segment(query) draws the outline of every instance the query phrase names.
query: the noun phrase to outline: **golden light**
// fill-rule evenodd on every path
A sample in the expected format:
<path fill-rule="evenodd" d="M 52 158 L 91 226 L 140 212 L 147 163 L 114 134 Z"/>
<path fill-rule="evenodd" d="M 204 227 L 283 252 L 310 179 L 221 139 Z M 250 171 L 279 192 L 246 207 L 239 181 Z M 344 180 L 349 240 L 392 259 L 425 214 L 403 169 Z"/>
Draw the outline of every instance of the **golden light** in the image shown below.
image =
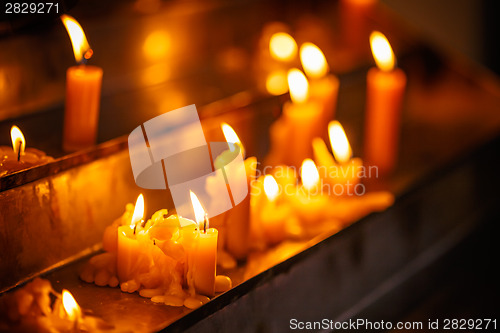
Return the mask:
<path fill-rule="evenodd" d="M 297 44 L 293 38 L 293 37 L 286 33 L 282 32 L 279 32 L 272 35 L 270 39 L 269 45 L 270 53 L 272 57 L 278 60 L 285 61 L 289 61 L 293 59 L 296 55 L 297 51 Z"/>
<path fill-rule="evenodd" d="M 64 14 L 60 17 L 65 26 L 71 40 L 72 45 L 76 62 L 79 63 L 84 59 L 82 58 L 89 59 L 92 55 L 92 50 L 89 45 L 83 30 L 80 24 L 72 17 L 68 15 Z"/>
<path fill-rule="evenodd" d="M 337 121 L 331 121 L 328 126 L 328 131 L 333 154 L 336 160 L 340 163 L 347 163 L 351 159 L 352 155 L 352 151 L 348 140 L 344 130 L 341 124 Z"/>
<path fill-rule="evenodd" d="M 195 193 L 191 191 L 190 192 L 190 196 L 192 203 L 195 216 L 195 219 L 197 223 L 204 223 L 206 214 L 204 209 Z M 208 226 L 205 227 L 208 228 Z"/>
<path fill-rule="evenodd" d="M 329 68 L 324 55 L 322 51 L 315 45 L 311 43 L 304 43 L 300 48 L 300 59 L 305 72 L 308 77 L 313 78 L 320 78 L 327 74 Z"/>
<path fill-rule="evenodd" d="M 62 303 L 65 311 L 68 315 L 69 319 L 73 321 L 77 320 L 81 315 L 81 309 L 72 295 L 68 290 L 64 289 L 63 288 L 62 295 Z"/>
<path fill-rule="evenodd" d="M 221 124 L 221 128 L 223 132 L 225 138 L 227 143 L 233 143 L 239 145 L 240 148 L 242 152 L 243 157 L 245 154 L 244 148 L 241 142 L 241 141 L 232 127 L 228 124 L 224 122 Z M 230 145 L 229 144 L 230 151 L 232 152 L 236 149 Z"/>
<path fill-rule="evenodd" d="M 319 178 L 319 173 L 314 161 L 308 158 L 303 161 L 301 168 L 301 177 L 302 183 L 305 189 L 308 190 L 312 190 L 318 185 L 320 177 Z"/>
<path fill-rule="evenodd" d="M 163 58 L 167 55 L 168 51 L 170 48 L 170 37 L 167 32 L 160 30 L 156 30 L 158 31 L 154 31 L 147 36 L 143 44 L 143 52 L 146 57 L 152 60 L 157 60 Z"/>
<path fill-rule="evenodd" d="M 271 95 L 275 95 L 275 96 L 284 94 L 288 91 L 287 76 L 286 72 L 284 71 L 273 71 L 267 76 L 266 81 L 266 89 Z"/>
<path fill-rule="evenodd" d="M 145 204 L 144 202 L 144 198 L 142 194 L 140 194 L 137 199 L 131 221 L 131 226 L 129 227 L 134 228 L 136 224 L 144 218 L 144 208 Z"/>
<path fill-rule="evenodd" d="M 279 188 L 277 183 L 275 179 L 272 175 L 266 175 L 264 178 L 264 191 L 268 199 L 272 202 L 273 202 L 277 199 L 279 192 Z"/>
<path fill-rule="evenodd" d="M 370 40 L 371 50 L 375 61 L 378 68 L 383 71 L 390 71 L 394 69 L 395 65 L 395 57 L 392 49 L 386 37 L 381 33 L 377 31 L 373 31 L 370 35 Z"/>
<path fill-rule="evenodd" d="M 25 145 L 26 145 L 24 136 L 20 129 L 16 126 L 15 125 L 11 127 L 11 139 L 13 147 L 14 153 L 19 156 L 23 154 L 25 150 Z"/>
<path fill-rule="evenodd" d="M 309 84 L 303 72 L 295 68 L 288 71 L 287 77 L 291 100 L 295 103 L 301 103 L 306 102 L 309 96 Z"/>

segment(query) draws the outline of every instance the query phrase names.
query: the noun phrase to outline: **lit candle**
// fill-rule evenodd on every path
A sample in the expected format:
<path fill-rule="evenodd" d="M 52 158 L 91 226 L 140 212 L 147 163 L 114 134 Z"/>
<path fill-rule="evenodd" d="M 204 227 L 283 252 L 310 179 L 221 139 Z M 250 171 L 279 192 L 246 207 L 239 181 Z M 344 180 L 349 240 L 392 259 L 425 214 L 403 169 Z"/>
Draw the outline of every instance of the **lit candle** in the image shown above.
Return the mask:
<path fill-rule="evenodd" d="M 285 62 L 289 62 L 294 60 L 297 54 L 297 44 L 292 36 L 285 32 L 277 32 L 271 36 L 269 43 L 269 49 L 271 57 L 276 60 Z"/>
<path fill-rule="evenodd" d="M 263 237 L 267 240 L 268 243 L 273 244 L 283 241 L 287 236 L 287 228 L 286 223 L 289 218 L 291 218 L 291 207 L 285 202 L 278 202 L 281 195 L 279 186 L 275 179 L 272 175 L 266 175 L 263 180 L 263 186 L 265 197 L 265 202 L 261 211 L 260 212 L 260 226 L 262 230 Z"/>
<path fill-rule="evenodd" d="M 209 221 L 204 209 L 203 208 L 196 195 L 190 190 L 190 194 L 196 220 L 199 226 L 199 235 L 193 260 L 193 276 L 194 286 L 197 293 L 208 296 L 213 296 L 215 293 L 216 266 L 217 260 L 217 250 L 218 230 L 214 228 L 209 228 Z"/>
<path fill-rule="evenodd" d="M 268 163 L 276 164 L 283 163 L 293 166 L 298 167 L 303 159 L 308 157 L 312 157 L 311 141 L 317 134 L 318 125 L 321 121 L 322 113 L 321 106 L 317 103 L 312 101 L 308 101 L 309 93 L 309 84 L 304 74 L 299 69 L 291 69 L 288 73 L 288 82 L 291 101 L 284 104 L 282 117 L 276 121 L 270 129 L 271 146 L 271 150 L 269 154 Z"/>
<path fill-rule="evenodd" d="M 326 124 L 334 118 L 339 88 L 339 79 L 334 75 L 328 74 L 329 68 L 323 53 L 317 46 L 311 43 L 303 43 L 300 48 L 300 59 L 306 75 L 310 80 L 310 100 L 318 102 L 322 107 L 323 111 L 321 123 L 319 125 L 317 132 L 321 134 L 322 129 L 326 126 Z"/>
<path fill-rule="evenodd" d="M 144 213 L 144 199 L 141 193 L 137 199 L 136 203 L 130 224 L 121 226 L 118 227 L 117 232 L 118 237 L 117 246 L 117 268 L 118 278 L 121 283 L 127 282 L 134 279 L 138 274 L 146 272 L 149 267 L 149 263 L 144 252 L 144 245 L 138 238 L 139 232 L 143 231 L 140 226 Z"/>
<path fill-rule="evenodd" d="M 374 165 L 378 167 L 381 174 L 392 172 L 396 164 L 398 152 L 401 110 L 406 83 L 406 74 L 400 69 L 395 67 L 395 57 L 391 47 L 384 35 L 379 32 L 373 32 L 370 36 L 370 41 L 373 55 L 377 64 L 377 68 L 371 68 L 367 75 L 366 123 L 364 148 L 365 162 L 369 165 Z"/>
<path fill-rule="evenodd" d="M 331 121 L 328 126 L 329 135 L 333 156 L 329 152 L 323 140 L 319 138 L 315 138 L 313 142 L 313 148 L 316 162 L 319 168 L 321 177 L 327 183 L 333 186 L 330 193 L 338 195 L 347 194 L 353 195 L 353 188 L 359 181 L 359 176 L 362 170 L 362 160 L 359 158 L 352 158 L 352 151 L 348 140 L 342 125 L 337 121 Z M 340 186 L 339 190 L 335 186 Z"/>
<path fill-rule="evenodd" d="M 68 290 L 64 289 L 63 288 L 62 295 L 62 302 L 64 309 L 67 314 L 68 318 L 73 324 L 73 330 L 74 328 L 76 332 L 79 330 L 78 325 L 81 320 L 82 313 L 80 307 L 76 301 L 73 296 Z"/>
<path fill-rule="evenodd" d="M 94 66 L 88 66 L 84 64 L 92 55 L 92 50 L 88 43 L 82 28 L 75 19 L 67 15 L 62 15 L 61 18 L 69 34 L 72 44 L 76 61 L 79 65 L 68 68 L 67 73 L 63 144 L 64 151 L 75 151 L 95 145 L 97 138 L 97 128 L 99 113 L 99 109 L 102 77 L 103 73 L 102 68 Z"/>
<path fill-rule="evenodd" d="M 31 148 L 26 148 L 26 141 L 22 132 L 17 126 L 12 126 L 11 133 L 12 147 L 0 146 L 0 177 L 6 174 L 29 168 L 33 166 L 44 164 L 52 160 L 52 157 L 48 156 L 43 152 L 37 149 Z"/>
<path fill-rule="evenodd" d="M 329 198 L 322 193 L 321 181 L 318 170 L 314 162 L 310 159 L 305 159 L 302 164 L 300 172 L 301 172 L 301 183 L 298 187 L 295 195 L 289 197 L 291 200 L 294 208 L 302 221 L 309 225 L 321 222 L 322 219 L 325 215 L 325 210 L 328 204 Z"/>

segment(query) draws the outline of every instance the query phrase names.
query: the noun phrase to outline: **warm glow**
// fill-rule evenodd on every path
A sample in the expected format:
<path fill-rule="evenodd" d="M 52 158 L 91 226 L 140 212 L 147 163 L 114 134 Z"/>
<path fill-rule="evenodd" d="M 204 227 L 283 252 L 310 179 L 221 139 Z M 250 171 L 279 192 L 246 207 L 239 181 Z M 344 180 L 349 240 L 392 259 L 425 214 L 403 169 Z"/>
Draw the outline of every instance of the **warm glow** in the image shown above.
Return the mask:
<path fill-rule="evenodd" d="M 64 309 L 68 316 L 70 320 L 74 321 L 78 319 L 81 315 L 81 311 L 80 307 L 72 295 L 68 290 L 64 289 L 63 288 L 62 295 L 62 302 Z"/>
<path fill-rule="evenodd" d="M 205 211 L 198 198 L 194 192 L 190 191 L 190 195 L 192 203 L 195 216 L 195 219 L 197 223 L 204 223 L 205 219 Z M 205 227 L 208 228 L 208 226 Z"/>
<path fill-rule="evenodd" d="M 221 126 L 226 142 L 235 144 L 239 145 L 241 150 L 242 150 L 242 155 L 244 155 L 244 149 L 242 144 L 241 141 L 232 127 L 228 124 L 224 122 L 221 125 Z M 236 149 L 231 145 L 229 145 L 230 151 L 232 152 Z"/>
<path fill-rule="evenodd" d="M 309 93 L 309 84 L 303 72 L 298 69 L 293 69 L 289 70 L 287 78 L 288 78 L 288 84 L 290 93 L 290 97 L 293 103 L 302 103 L 307 101 Z"/>
<path fill-rule="evenodd" d="M 20 129 L 16 126 L 14 124 L 11 129 L 11 138 L 14 152 L 17 156 L 19 153 L 19 148 L 21 156 L 24 153 L 25 149 L 25 145 L 26 145 L 24 136 Z"/>
<path fill-rule="evenodd" d="M 68 15 L 61 15 L 61 19 L 70 37 L 73 48 L 75 59 L 77 63 L 80 63 L 84 56 L 87 60 L 92 56 L 92 51 L 88 43 L 85 35 L 82 28 L 78 22 L 72 17 Z"/>
<path fill-rule="evenodd" d="M 328 131 L 333 154 L 336 160 L 340 163 L 346 163 L 352 158 L 352 153 L 350 145 L 344 130 L 341 124 L 337 121 L 331 121 L 328 126 Z"/>
<path fill-rule="evenodd" d="M 264 178 L 264 190 L 267 197 L 271 202 L 274 202 L 278 196 L 279 192 L 279 188 L 277 183 L 275 179 L 272 175 L 266 175 Z"/>
<path fill-rule="evenodd" d="M 381 33 L 377 31 L 373 31 L 370 36 L 370 42 L 372 53 L 378 68 L 384 71 L 390 71 L 394 69 L 395 65 L 395 57 L 392 49 L 386 37 Z"/>
<path fill-rule="evenodd" d="M 269 74 L 266 79 L 266 89 L 271 95 L 275 95 L 275 96 L 284 94 L 288 91 L 287 76 L 285 71 L 274 71 Z"/>
<path fill-rule="evenodd" d="M 313 78 L 320 78 L 326 75 L 328 71 L 328 65 L 325 57 L 322 51 L 315 45 L 311 43 L 304 43 L 300 49 L 300 59 L 305 72 L 308 77 Z"/>
<path fill-rule="evenodd" d="M 314 187 L 318 185 L 320 179 L 318 170 L 313 160 L 309 159 L 305 159 L 302 164 L 301 169 L 301 177 L 302 183 L 304 187 L 306 190 L 310 190 L 314 189 Z"/>
<path fill-rule="evenodd" d="M 137 199 L 136 202 L 131 222 L 131 227 L 134 228 L 136 224 L 144 218 L 144 206 L 145 206 L 144 202 L 144 198 L 142 194 L 140 194 Z"/>
<path fill-rule="evenodd" d="M 283 32 L 279 32 L 272 35 L 269 45 L 270 51 L 272 57 L 278 60 L 287 61 L 292 60 L 295 56 L 297 52 L 297 45 L 294 39 L 288 34 Z"/>
<path fill-rule="evenodd" d="M 170 47 L 170 38 L 168 34 L 164 31 L 158 30 L 159 31 L 154 31 L 148 35 L 144 42 L 143 47 L 143 51 L 146 57 L 152 60 L 156 60 L 164 58 L 167 54 Z"/>

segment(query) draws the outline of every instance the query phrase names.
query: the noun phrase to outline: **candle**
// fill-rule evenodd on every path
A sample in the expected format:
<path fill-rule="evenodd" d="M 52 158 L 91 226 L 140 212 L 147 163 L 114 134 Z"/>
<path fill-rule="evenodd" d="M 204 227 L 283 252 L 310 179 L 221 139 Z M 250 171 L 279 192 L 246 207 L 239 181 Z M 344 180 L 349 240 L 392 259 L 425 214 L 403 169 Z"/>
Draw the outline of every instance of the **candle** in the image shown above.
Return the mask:
<path fill-rule="evenodd" d="M 328 196 L 323 195 L 319 172 L 314 162 L 310 159 L 305 159 L 302 164 L 300 172 L 301 174 L 301 183 L 297 188 L 296 193 L 290 197 L 292 203 L 295 210 L 303 223 L 310 225 L 319 223 L 325 215 L 325 210 L 327 207 L 329 201 Z"/>
<path fill-rule="evenodd" d="M 293 166 L 298 167 L 303 159 L 312 156 L 311 140 L 316 136 L 318 125 L 321 122 L 322 112 L 320 105 L 312 101 L 308 101 L 309 93 L 309 84 L 304 74 L 299 69 L 291 69 L 287 76 L 290 93 L 291 102 L 286 102 L 283 107 L 283 114 L 270 129 L 271 148 L 267 162 L 271 161 L 276 164 L 283 163 Z M 276 156 L 282 157 L 283 161 L 278 160 Z"/>
<path fill-rule="evenodd" d="M 328 73 L 329 67 L 322 51 L 315 45 L 311 43 L 303 43 L 300 48 L 300 59 L 306 75 L 310 80 L 310 100 L 315 101 L 322 106 L 322 119 L 318 127 L 317 132 L 320 133 L 327 123 L 334 118 L 339 88 L 339 79 L 334 75 Z"/>
<path fill-rule="evenodd" d="M 0 177 L 5 175 L 11 173 L 49 162 L 54 159 L 38 149 L 30 148 L 26 148 L 26 141 L 22 132 L 17 126 L 12 126 L 11 131 L 12 148 L 4 146 L 0 146 Z"/>
<path fill-rule="evenodd" d="M 70 67 L 67 72 L 65 111 L 63 141 L 63 149 L 66 151 L 75 151 L 86 148 L 95 144 L 97 139 L 97 129 L 101 88 L 101 84 L 103 72 L 100 67 L 84 65 L 85 63 L 92 55 L 92 50 L 87 41 L 83 30 L 76 20 L 70 16 L 62 14 L 61 18 L 69 34 L 72 44 L 76 61 L 79 65 Z"/>
<path fill-rule="evenodd" d="M 118 227 L 117 254 L 117 272 L 120 283 L 124 283 L 134 279 L 136 275 L 146 272 L 149 267 L 149 263 L 144 248 L 144 237 L 138 237 L 140 232 L 145 233 L 141 229 L 140 224 L 143 218 L 144 210 L 144 199 L 141 193 L 137 199 L 136 203 L 130 224 L 121 226 Z"/>
<path fill-rule="evenodd" d="M 362 160 L 358 158 L 352 158 L 352 151 L 348 140 L 342 125 L 337 121 L 331 121 L 328 126 L 329 135 L 333 156 L 329 152 L 323 140 L 319 138 L 315 138 L 313 142 L 313 148 L 316 161 L 319 167 L 321 177 L 326 183 L 331 185 L 330 193 L 337 195 L 352 195 L 355 193 L 354 188 L 358 183 L 363 170 Z"/>
<path fill-rule="evenodd" d="M 224 267 L 229 268 L 237 263 L 226 256 L 229 254 L 237 259 L 244 259 L 248 252 L 249 233 L 250 223 L 250 196 L 248 195 L 241 202 L 226 212 L 216 217 L 216 227 L 220 229 L 221 233 L 221 241 L 219 247 L 220 250 L 227 250 L 228 253 L 222 252 L 219 260 L 223 260 Z M 242 155 L 245 156 L 245 149 L 234 129 L 228 123 L 222 123 L 221 128 L 226 140 L 230 144 L 230 149 L 225 151 L 215 159 L 214 164 L 215 168 L 219 169 L 227 165 L 234 159 L 234 155 L 239 153 L 238 149 L 232 148 L 233 144 L 238 146 L 241 150 Z M 254 179 L 255 175 L 257 161 L 255 157 L 249 157 L 244 160 L 244 169 L 239 166 L 230 169 L 236 179 L 247 179 L 248 192 L 250 192 L 250 182 Z M 216 198 L 216 192 L 211 195 Z M 207 182 L 207 186 L 210 186 L 210 182 Z M 227 185 L 229 192 L 229 185 Z"/>
<path fill-rule="evenodd" d="M 287 226 L 286 224 L 291 217 L 292 219 L 291 208 L 286 202 L 278 202 L 281 195 L 279 186 L 275 179 L 272 175 L 266 175 L 263 180 L 263 186 L 265 197 L 265 202 L 261 211 L 260 212 L 260 226 L 262 229 L 263 236 L 269 244 L 276 244 L 287 238 Z"/>
<path fill-rule="evenodd" d="M 296 56 L 297 52 L 297 44 L 292 36 L 285 32 L 277 32 L 272 35 L 269 41 L 269 49 L 271 57 L 276 60 L 284 62 L 289 62 L 294 60 Z"/>
<path fill-rule="evenodd" d="M 340 16 L 341 30 L 343 42 L 353 51 L 360 54 L 364 50 L 363 45 L 369 33 L 370 16 L 371 16 L 377 3 L 377 0 L 340 0 Z"/>
<path fill-rule="evenodd" d="M 370 36 L 370 41 L 373 55 L 377 64 L 377 68 L 372 68 L 368 71 L 367 78 L 367 91 L 365 137 L 365 145 L 364 147 L 365 159 L 368 165 L 374 165 L 378 167 L 381 174 L 387 174 L 393 170 L 397 161 L 399 137 L 401 110 L 406 83 L 406 74 L 400 69 L 395 67 L 395 57 L 388 41 L 382 33 L 378 32 L 373 32 Z"/>
<path fill-rule="evenodd" d="M 193 267 L 193 274 L 194 286 L 197 293 L 208 296 L 213 296 L 215 292 L 216 264 L 217 262 L 217 249 L 218 231 L 214 228 L 209 228 L 209 221 L 204 209 L 203 208 L 196 195 L 191 191 L 190 192 L 191 200 L 193 205 L 196 221 L 200 226 L 199 237 L 194 254 Z"/>

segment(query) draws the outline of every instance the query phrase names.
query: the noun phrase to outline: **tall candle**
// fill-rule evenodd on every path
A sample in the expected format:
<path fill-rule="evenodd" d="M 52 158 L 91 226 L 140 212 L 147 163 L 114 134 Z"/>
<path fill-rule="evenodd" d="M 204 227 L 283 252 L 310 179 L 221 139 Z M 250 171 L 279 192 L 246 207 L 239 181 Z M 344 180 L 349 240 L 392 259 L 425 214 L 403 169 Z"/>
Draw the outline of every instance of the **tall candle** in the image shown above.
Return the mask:
<path fill-rule="evenodd" d="M 196 195 L 192 192 L 190 192 L 195 216 L 200 229 L 193 260 L 193 275 L 194 285 L 196 292 L 208 296 L 213 296 L 215 292 L 216 265 L 217 261 L 217 249 L 218 231 L 214 228 L 209 228 L 209 222 L 204 210 Z"/>
<path fill-rule="evenodd" d="M 317 46 L 311 43 L 303 43 L 300 48 L 300 59 L 306 75 L 310 80 L 310 99 L 319 103 L 322 107 L 322 118 L 317 130 L 320 135 L 322 130 L 322 129 L 326 127 L 326 124 L 334 118 L 339 87 L 339 80 L 334 74 L 328 74 L 329 68 L 323 53 Z"/>
<path fill-rule="evenodd" d="M 75 151 L 95 145 L 97 138 L 97 131 L 102 77 L 103 73 L 102 68 L 94 66 L 88 66 L 84 64 L 92 55 L 92 50 L 88 43 L 81 27 L 75 19 L 67 15 L 62 15 L 61 18 L 68 32 L 72 43 L 76 61 L 79 65 L 68 68 L 67 72 L 63 144 L 64 151 Z"/>
<path fill-rule="evenodd" d="M 288 135 L 285 138 L 285 142 L 279 143 L 287 151 L 284 157 L 287 164 L 298 168 L 304 158 L 312 157 L 311 141 L 316 135 L 318 125 L 321 121 L 322 113 L 321 107 L 317 102 L 309 101 L 309 84 L 304 74 L 299 69 L 291 69 L 288 73 L 288 80 L 291 102 L 286 102 L 283 107 L 283 123 L 287 130 Z"/>
<path fill-rule="evenodd" d="M 365 160 L 368 165 L 374 165 L 378 167 L 381 174 L 386 174 L 391 172 L 396 165 L 398 153 L 400 125 L 401 111 L 406 83 L 406 76 L 404 72 L 395 66 L 395 57 L 388 41 L 384 35 L 375 31 L 370 35 L 370 41 L 373 55 L 377 64 L 377 68 L 372 68 L 368 71 L 367 78 L 367 91 L 365 137 L 364 148 Z"/>

